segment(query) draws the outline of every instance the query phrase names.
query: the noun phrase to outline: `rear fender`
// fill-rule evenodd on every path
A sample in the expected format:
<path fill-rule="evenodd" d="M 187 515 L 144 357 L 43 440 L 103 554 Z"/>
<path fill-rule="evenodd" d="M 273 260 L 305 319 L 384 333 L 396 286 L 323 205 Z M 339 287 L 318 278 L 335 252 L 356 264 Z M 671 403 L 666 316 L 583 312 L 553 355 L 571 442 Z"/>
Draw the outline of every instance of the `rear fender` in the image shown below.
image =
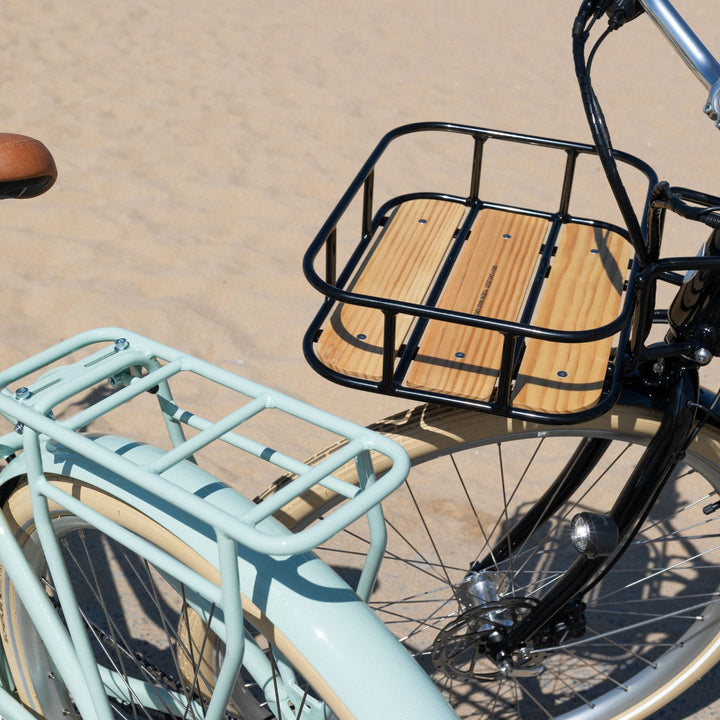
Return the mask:
<path fill-rule="evenodd" d="M 240 585 L 246 617 L 253 616 L 273 624 L 315 669 L 345 706 L 340 716 L 371 720 L 377 717 L 378 707 L 388 717 L 412 717 L 457 718 L 434 685 L 392 634 L 334 571 L 311 552 L 282 558 L 261 554 L 236 543 Z M 54 441 L 43 440 L 40 447 L 43 472 L 72 478 L 130 503 L 153 521 L 183 541 L 192 550 L 218 568 L 218 546 L 214 530 L 198 515 L 191 515 L 165 500 Z M 163 473 L 163 478 L 198 497 L 198 507 L 207 502 L 239 517 L 255 504 L 191 462 L 184 462 Z M 146 466 L 163 454 L 163 450 L 119 437 L 97 435 L 88 438 L 141 466 Z M 24 458 L 20 454 L 0 475 L 0 494 L 6 495 L 28 474 Z M 271 517 L 261 523 L 266 533 L 288 534 L 289 530 Z M 224 627 L 213 624 L 220 638 L 224 636 Z"/>

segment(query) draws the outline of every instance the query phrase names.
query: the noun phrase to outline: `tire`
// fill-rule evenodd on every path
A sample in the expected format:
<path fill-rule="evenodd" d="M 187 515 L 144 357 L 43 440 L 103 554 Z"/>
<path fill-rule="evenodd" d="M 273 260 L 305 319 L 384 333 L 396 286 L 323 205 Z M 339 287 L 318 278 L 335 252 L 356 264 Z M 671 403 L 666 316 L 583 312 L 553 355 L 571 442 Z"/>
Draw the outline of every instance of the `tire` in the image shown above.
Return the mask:
<path fill-rule="evenodd" d="M 219 661 L 210 668 L 205 650 L 210 634 L 213 647 L 222 646 L 195 612 L 181 583 L 162 574 L 143 559 L 68 511 L 50 503 L 54 533 L 59 538 L 73 586 L 102 673 L 110 674 L 117 687 L 126 687 L 128 677 L 150 692 L 175 693 L 176 703 L 150 707 L 139 692 L 123 691 L 125 696 L 109 698 L 114 715 L 121 718 L 198 717 L 213 689 Z M 243 596 L 246 630 L 246 659 L 251 653 L 264 673 L 255 679 L 243 668 L 244 682 L 236 682 L 226 716 L 248 720 L 269 720 L 282 712 L 282 718 L 306 717 L 300 707 L 324 706 L 319 698 L 333 695 L 292 644 Z M 62 681 L 62 670 L 56 667 L 40 640 L 31 615 L 23 605 L 4 568 L 0 566 L 0 630 L 10 672 L 20 701 L 38 717 L 56 719 L 79 713 Z M 177 537 L 132 506 L 78 480 L 52 476 L 52 483 L 127 529 L 133 530 L 206 578 L 217 582 L 217 568 Z M 56 602 L 53 585 L 37 535 L 28 486 L 22 483 L 7 499 L 3 512 L 34 572 L 45 582 L 49 597 Z M 341 709 L 327 718 L 349 717 Z M 257 689 L 257 684 L 270 688 L 268 697 Z M 275 701 L 282 711 L 271 710 Z M 273 676 L 279 666 L 282 678 Z M 298 687 L 287 688 L 290 680 Z"/>
<path fill-rule="evenodd" d="M 720 432 L 709 425 L 697 436 L 682 465 L 667 484 L 640 532 L 611 572 L 583 598 L 588 606 L 563 615 L 565 626 L 551 629 L 526 666 L 541 674 L 531 677 L 508 677 L 482 652 L 492 630 L 513 624 L 544 593 L 578 555 L 569 538 L 570 519 L 581 510 L 601 513 L 609 510 L 631 468 L 660 422 L 651 410 L 622 406 L 586 424 L 566 427 L 544 426 L 439 406 L 420 406 L 372 426 L 403 444 L 414 464 L 407 483 L 383 503 L 390 536 L 381 572 L 369 603 L 432 677 L 460 718 L 640 718 L 650 716 L 709 670 L 720 657 L 720 603 L 715 596 L 720 584 L 720 510 L 714 505 L 720 485 Z M 612 439 L 608 452 L 578 491 L 508 559 L 491 564 L 482 580 L 486 589 L 475 599 L 461 586 L 472 563 L 488 555 L 488 548 L 542 495 L 583 436 Z M 358 576 L 358 559 L 366 545 L 364 530 L 358 523 L 322 550 L 321 556 L 349 581 Z M 280 519 L 290 528 L 304 527 L 340 500 L 320 487 L 282 509 Z M 282 477 L 262 495 L 271 494 L 288 480 Z"/>

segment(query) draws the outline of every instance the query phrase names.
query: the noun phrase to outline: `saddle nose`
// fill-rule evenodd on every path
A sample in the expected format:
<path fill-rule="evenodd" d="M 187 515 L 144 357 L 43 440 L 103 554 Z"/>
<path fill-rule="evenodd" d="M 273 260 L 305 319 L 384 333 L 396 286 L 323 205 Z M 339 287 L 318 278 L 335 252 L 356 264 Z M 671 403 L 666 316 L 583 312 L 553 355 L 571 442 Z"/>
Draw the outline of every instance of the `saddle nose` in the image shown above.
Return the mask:
<path fill-rule="evenodd" d="M 57 169 L 52 154 L 42 142 L 27 136 L 11 133 L 0 133 L 0 199 L 15 198 L 28 198 L 35 197 L 47 191 L 54 183 L 57 177 Z"/>

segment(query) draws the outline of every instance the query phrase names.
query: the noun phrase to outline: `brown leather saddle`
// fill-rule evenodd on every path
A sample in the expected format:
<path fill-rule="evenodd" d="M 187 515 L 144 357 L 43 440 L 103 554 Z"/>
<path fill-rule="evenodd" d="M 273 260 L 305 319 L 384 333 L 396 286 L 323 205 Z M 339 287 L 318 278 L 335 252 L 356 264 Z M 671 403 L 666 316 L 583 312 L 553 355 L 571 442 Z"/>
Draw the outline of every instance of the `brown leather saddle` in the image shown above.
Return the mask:
<path fill-rule="evenodd" d="M 27 136 L 11 133 L 0 133 L 0 199 L 15 198 L 28 198 L 35 197 L 47 191 L 54 183 L 57 176 L 57 169 L 52 155 L 43 143 Z"/>

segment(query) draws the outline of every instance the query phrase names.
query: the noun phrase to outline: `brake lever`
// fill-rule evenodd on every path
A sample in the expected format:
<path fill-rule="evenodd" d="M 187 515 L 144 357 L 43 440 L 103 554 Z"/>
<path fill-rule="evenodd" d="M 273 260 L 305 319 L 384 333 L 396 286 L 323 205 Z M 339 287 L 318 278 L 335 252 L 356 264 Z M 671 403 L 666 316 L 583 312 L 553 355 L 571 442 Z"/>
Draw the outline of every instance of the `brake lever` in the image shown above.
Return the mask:
<path fill-rule="evenodd" d="M 644 12 L 642 5 L 636 0 L 613 0 L 605 11 L 609 18 L 609 24 L 614 31 L 628 22 L 634 19 Z"/>

